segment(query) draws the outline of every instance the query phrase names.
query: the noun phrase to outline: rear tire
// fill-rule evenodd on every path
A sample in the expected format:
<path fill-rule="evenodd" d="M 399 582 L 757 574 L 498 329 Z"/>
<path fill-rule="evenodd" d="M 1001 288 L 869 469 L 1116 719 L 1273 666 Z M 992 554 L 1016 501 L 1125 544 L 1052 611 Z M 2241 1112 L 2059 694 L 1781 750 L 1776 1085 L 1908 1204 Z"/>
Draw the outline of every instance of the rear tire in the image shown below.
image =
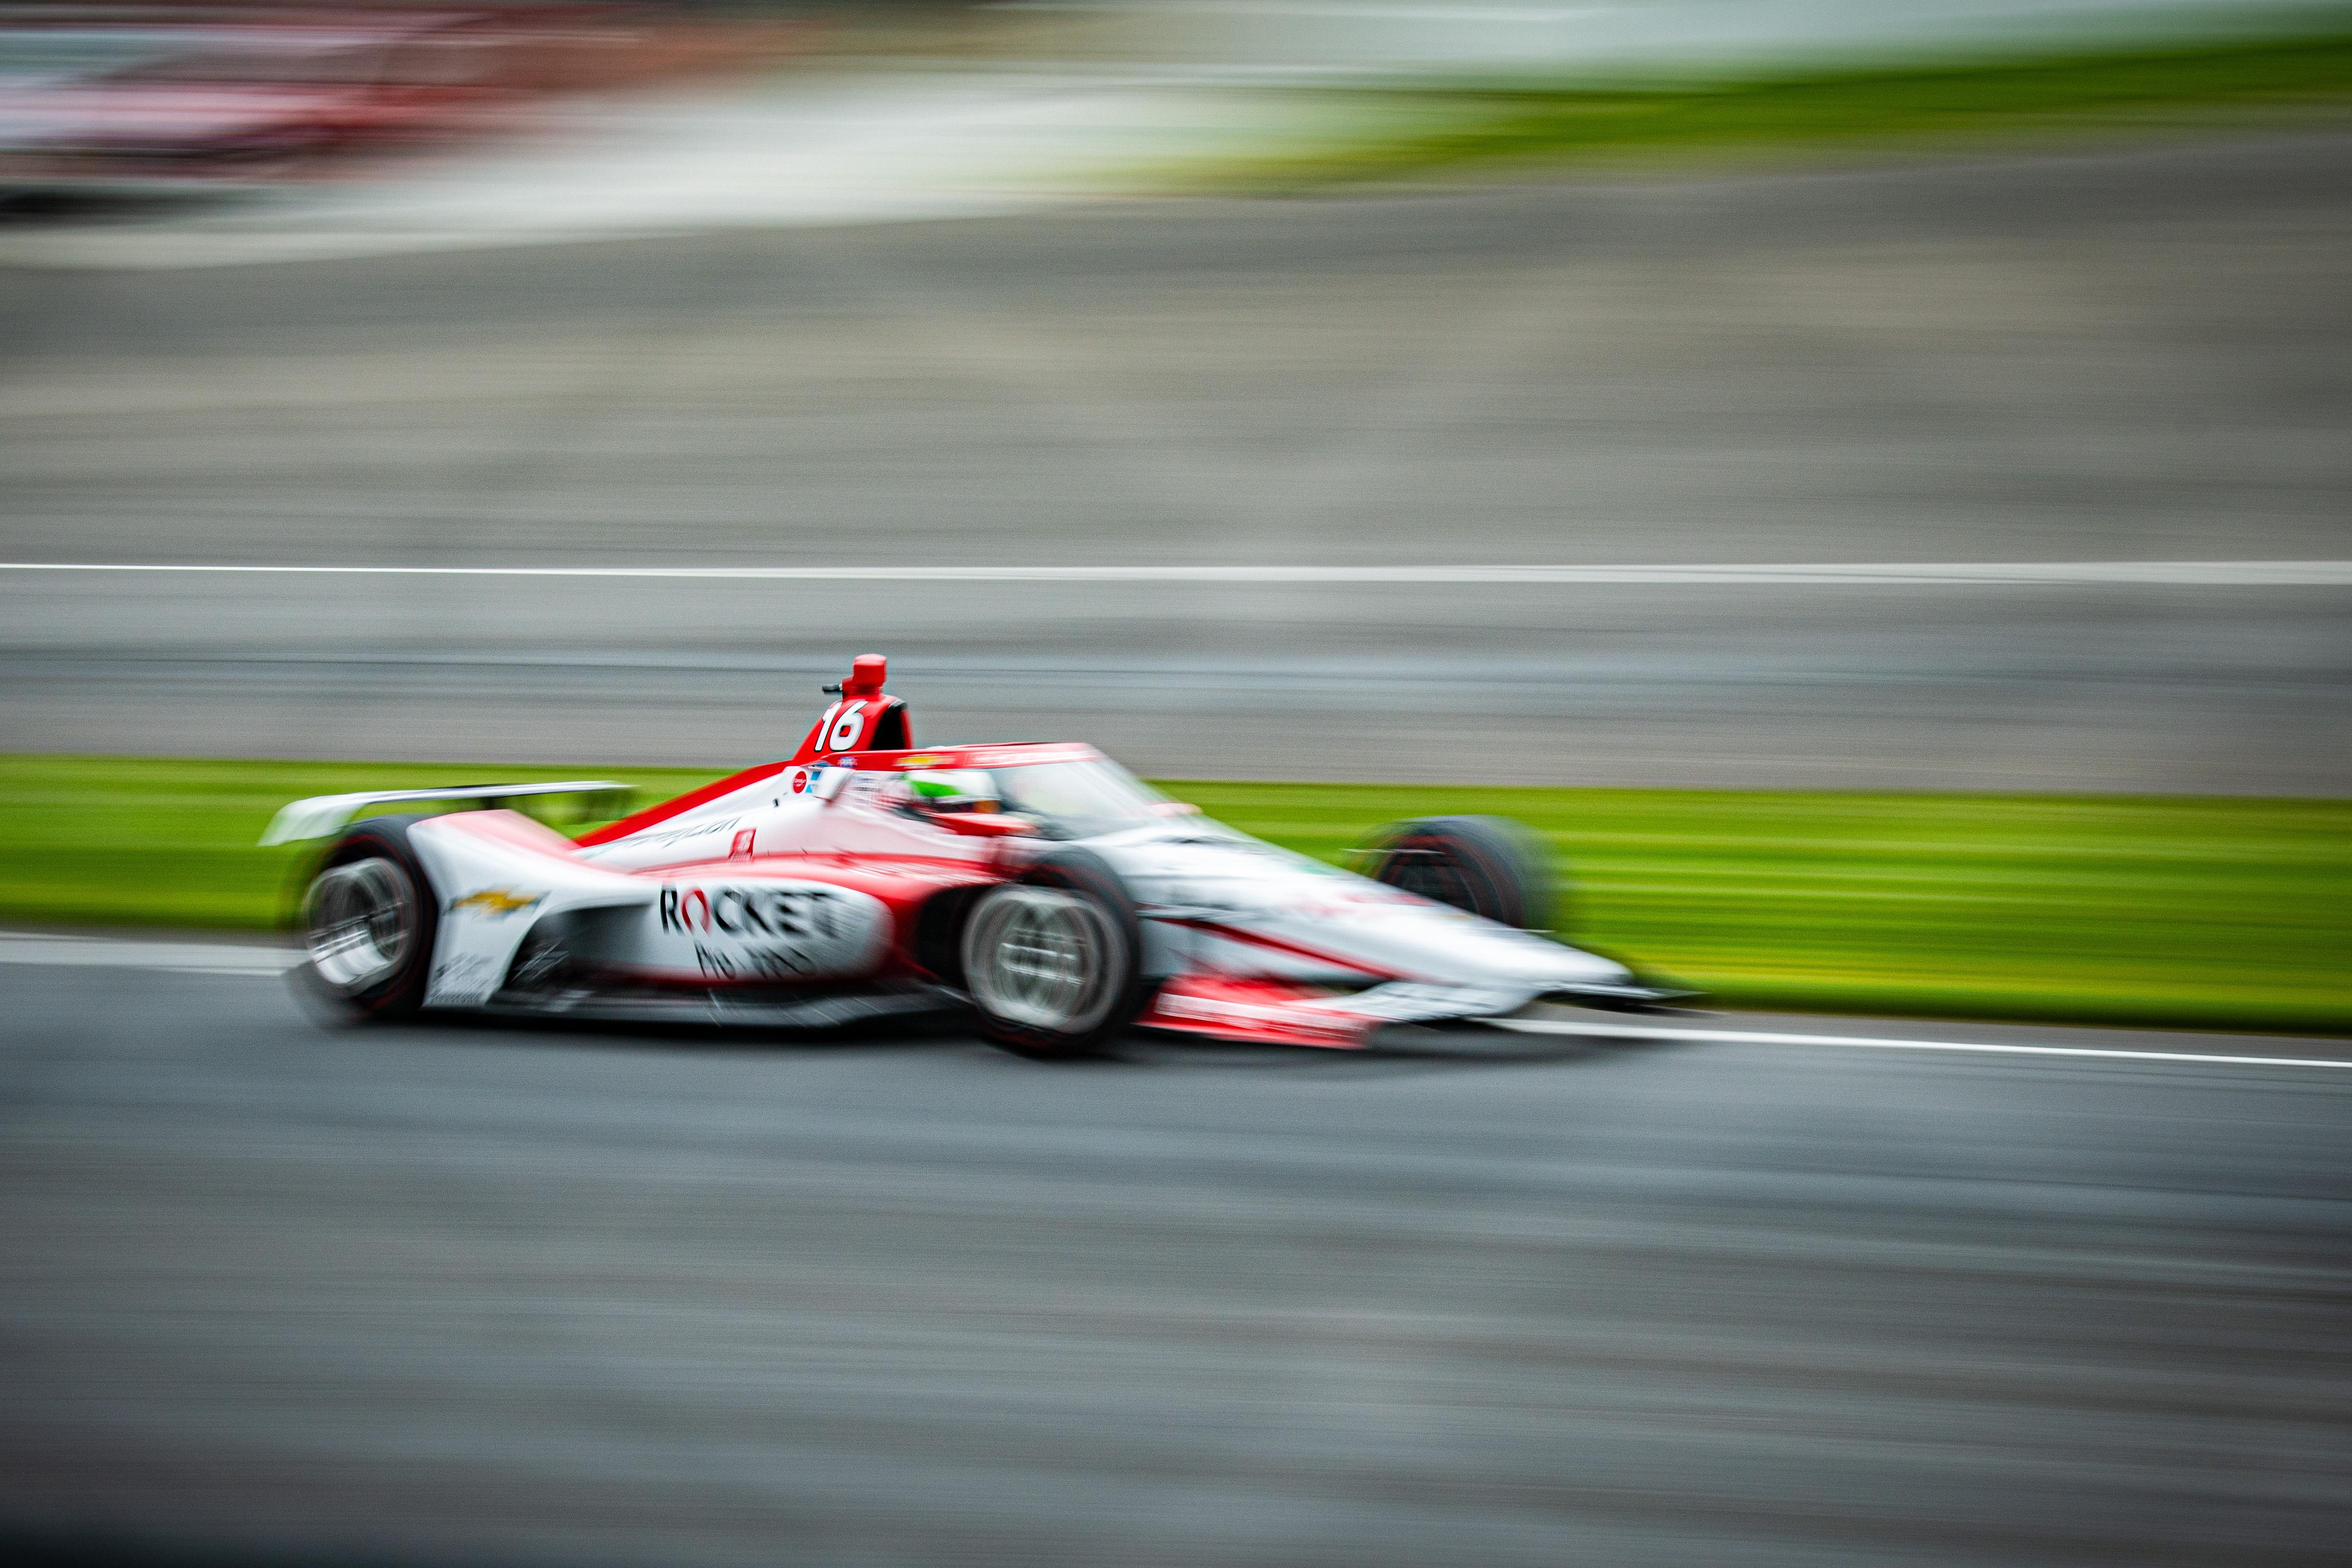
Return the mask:
<path fill-rule="evenodd" d="M 413 1016 L 423 1005 L 437 929 L 437 898 L 408 839 L 408 828 L 419 816 L 388 816 L 368 819 L 352 826 L 322 859 L 304 895 L 299 921 L 307 959 L 296 973 L 307 988 L 352 1018 L 391 1019 Z"/>
<path fill-rule="evenodd" d="M 1097 1054 L 1127 1029 L 1142 1009 L 1148 990 L 1142 973 L 1142 933 L 1135 905 L 1108 865 L 1091 852 L 1075 848 L 1054 851 L 1024 872 L 1018 880 L 992 889 L 974 903 L 961 942 L 964 979 L 990 1040 L 1009 1050 L 1035 1058 L 1070 1058 Z"/>
<path fill-rule="evenodd" d="M 1553 929 L 1559 900 L 1550 858 L 1541 840 L 1526 826 L 1507 819 L 1484 816 L 1447 816 L 1406 822 L 1388 828 L 1368 848 L 1371 879 L 1509 926 L 1536 931 Z"/>

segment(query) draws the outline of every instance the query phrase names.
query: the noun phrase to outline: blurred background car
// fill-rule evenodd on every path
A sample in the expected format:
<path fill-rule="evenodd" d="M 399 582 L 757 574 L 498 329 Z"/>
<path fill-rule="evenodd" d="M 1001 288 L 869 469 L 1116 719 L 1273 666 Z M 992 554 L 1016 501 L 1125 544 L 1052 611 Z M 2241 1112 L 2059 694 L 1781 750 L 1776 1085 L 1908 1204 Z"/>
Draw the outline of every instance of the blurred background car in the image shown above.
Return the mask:
<path fill-rule="evenodd" d="M 713 24 L 643 5 L 516 2 L 494 6 L 283 5 L 276 6 L 26 6 L 0 11 L 0 188 L 26 191 L 150 193 L 321 176 L 345 168 L 352 155 L 447 145 L 521 126 L 519 112 L 547 95 L 645 84 L 773 48 L 782 36 L 777 28 Z"/>

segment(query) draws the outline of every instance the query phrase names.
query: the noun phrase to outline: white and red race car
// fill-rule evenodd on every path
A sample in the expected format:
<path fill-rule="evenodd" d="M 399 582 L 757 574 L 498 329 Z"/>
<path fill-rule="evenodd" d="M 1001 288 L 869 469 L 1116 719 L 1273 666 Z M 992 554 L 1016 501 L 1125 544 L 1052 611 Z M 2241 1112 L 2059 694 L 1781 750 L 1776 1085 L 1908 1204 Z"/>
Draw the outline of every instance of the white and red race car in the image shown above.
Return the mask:
<path fill-rule="evenodd" d="M 1548 917 L 1548 861 L 1514 825 L 1481 817 L 1431 818 L 1389 830 L 1357 875 L 1255 840 L 1161 796 L 1087 744 L 1015 743 L 914 748 L 905 704 L 884 691 L 885 660 L 864 655 L 792 758 L 743 772 L 572 839 L 513 809 L 445 811 L 449 805 L 618 788 L 603 783 L 464 786 L 319 797 L 286 806 L 264 843 L 335 837 L 311 872 L 302 907 L 304 984 L 349 1012 L 380 1018 L 441 1010 L 807 1028 L 906 1012 L 970 1007 L 991 1039 L 1024 1054 L 1066 1057 L 1097 1049 L 1131 1026 L 1303 1047 L 1360 1047 L 1385 1027 L 1499 1020 L 1543 999 L 1637 1011 L 1668 999 L 1616 962 L 1536 934 Z M 436 802 L 445 815 L 353 817 L 363 806 Z"/>

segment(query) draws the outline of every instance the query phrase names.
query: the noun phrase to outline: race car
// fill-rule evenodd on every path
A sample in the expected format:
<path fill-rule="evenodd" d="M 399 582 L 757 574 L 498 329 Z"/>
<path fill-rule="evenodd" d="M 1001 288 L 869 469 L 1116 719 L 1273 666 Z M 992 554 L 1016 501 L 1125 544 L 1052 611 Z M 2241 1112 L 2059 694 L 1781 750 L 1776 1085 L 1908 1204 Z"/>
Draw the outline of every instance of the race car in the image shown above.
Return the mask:
<path fill-rule="evenodd" d="M 1386 1029 L 1500 1021 L 1542 1001 L 1647 1011 L 1673 998 L 1617 962 L 1547 937 L 1549 858 L 1523 830 L 1491 817 L 1437 817 L 1394 826 L 1364 850 L 1360 875 L 1253 839 L 1154 791 L 1090 746 L 1066 742 L 915 746 L 907 704 L 885 691 L 887 660 L 862 655 L 791 758 L 754 767 L 573 838 L 512 807 L 529 796 L 619 791 L 605 781 L 368 792 L 298 801 L 279 812 L 263 843 L 325 840 L 300 899 L 301 984 L 352 1016 L 385 1019 L 436 1011 L 805 1028 L 914 1012 L 965 1008 L 991 1040 L 1025 1056 L 1070 1058 L 1100 1050 L 1130 1028 L 1304 1047 L 1360 1048 Z M 434 807 L 437 815 L 354 816 L 385 805 Z"/>

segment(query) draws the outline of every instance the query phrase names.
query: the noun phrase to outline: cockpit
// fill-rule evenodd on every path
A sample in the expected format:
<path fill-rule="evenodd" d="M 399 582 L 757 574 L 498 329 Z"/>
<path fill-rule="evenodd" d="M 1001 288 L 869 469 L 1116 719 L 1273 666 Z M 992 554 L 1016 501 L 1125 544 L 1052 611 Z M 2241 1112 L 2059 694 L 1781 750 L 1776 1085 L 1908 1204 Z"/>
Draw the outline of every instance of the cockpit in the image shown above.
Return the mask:
<path fill-rule="evenodd" d="M 1000 817 L 1024 823 L 1040 837 L 1060 840 L 1089 838 L 1160 823 L 1186 811 L 1108 760 L 1097 758 L 1003 766 L 926 769 L 899 774 L 904 808 L 954 827 L 953 818 Z"/>

